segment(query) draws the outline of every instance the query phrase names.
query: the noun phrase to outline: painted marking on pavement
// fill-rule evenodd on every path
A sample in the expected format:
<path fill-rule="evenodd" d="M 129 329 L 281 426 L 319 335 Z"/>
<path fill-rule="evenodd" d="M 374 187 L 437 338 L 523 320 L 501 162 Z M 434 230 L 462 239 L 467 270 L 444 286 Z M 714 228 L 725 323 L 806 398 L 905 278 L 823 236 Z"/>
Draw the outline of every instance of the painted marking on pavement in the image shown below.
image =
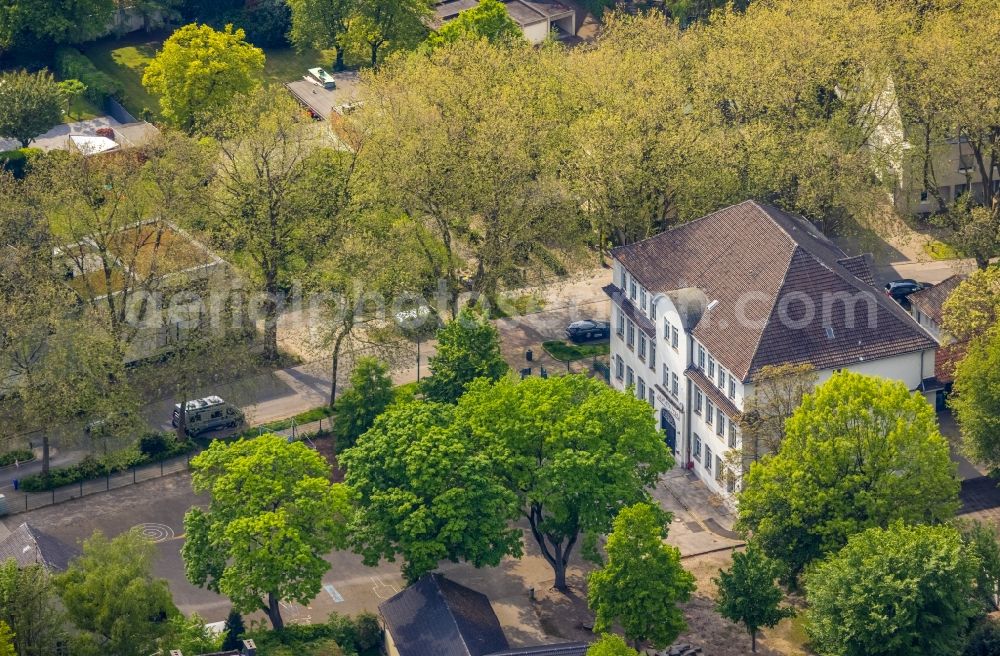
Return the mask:
<path fill-rule="evenodd" d="M 324 584 L 323 589 L 328 593 L 335 603 L 340 603 L 344 601 L 344 599 L 340 593 L 336 589 L 333 585 L 329 584 Z"/>

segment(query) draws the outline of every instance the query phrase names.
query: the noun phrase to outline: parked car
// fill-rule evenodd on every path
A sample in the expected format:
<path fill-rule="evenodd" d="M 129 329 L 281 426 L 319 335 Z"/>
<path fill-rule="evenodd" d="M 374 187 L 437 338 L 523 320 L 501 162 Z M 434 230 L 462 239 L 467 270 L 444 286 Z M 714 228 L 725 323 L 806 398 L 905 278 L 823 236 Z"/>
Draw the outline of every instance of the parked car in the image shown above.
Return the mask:
<path fill-rule="evenodd" d="M 200 399 L 191 400 L 186 403 L 186 433 L 192 437 L 201 433 L 224 427 L 233 428 L 243 423 L 244 416 L 241 410 L 229 404 L 220 397 L 216 396 L 211 396 Z M 172 421 L 174 427 L 178 426 L 180 419 L 181 406 L 178 402 L 174 407 Z"/>
<path fill-rule="evenodd" d="M 902 279 L 889 282 L 884 287 L 885 293 L 896 301 L 901 301 L 906 299 L 909 295 L 926 288 L 927 286 L 912 279 Z"/>
<path fill-rule="evenodd" d="M 334 89 L 336 86 L 335 80 L 332 75 L 327 72 L 322 68 L 313 68 L 307 70 L 314 83 L 326 89 Z"/>
<path fill-rule="evenodd" d="M 608 322 L 593 320 L 582 320 L 571 323 L 566 329 L 565 334 L 570 341 L 579 342 L 602 339 L 610 338 L 610 325 Z"/>

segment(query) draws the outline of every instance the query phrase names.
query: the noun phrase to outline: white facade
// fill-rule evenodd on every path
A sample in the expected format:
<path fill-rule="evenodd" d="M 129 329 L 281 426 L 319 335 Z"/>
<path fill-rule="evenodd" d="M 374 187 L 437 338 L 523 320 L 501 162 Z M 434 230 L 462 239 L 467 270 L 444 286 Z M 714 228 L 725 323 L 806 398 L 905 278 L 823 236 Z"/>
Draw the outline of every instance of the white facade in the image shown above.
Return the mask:
<path fill-rule="evenodd" d="M 742 444 L 738 423 L 745 397 L 753 395 L 753 386 L 728 370 L 691 333 L 700 315 L 699 308 L 681 307 L 675 300 L 678 295 L 649 292 L 616 259 L 613 269 L 613 284 L 622 290 L 624 298 L 612 298 L 611 321 L 611 385 L 620 390 L 633 389 L 635 394 L 649 402 L 668 443 L 674 450 L 677 466 L 690 468 L 716 495 L 729 499 L 739 487 L 738 472 L 727 475 L 726 454 Z M 934 377 L 935 349 L 931 349 L 860 362 L 843 367 L 861 374 L 900 380 L 911 390 L 919 389 L 923 380 Z M 819 384 L 828 379 L 835 369 L 817 370 Z"/>

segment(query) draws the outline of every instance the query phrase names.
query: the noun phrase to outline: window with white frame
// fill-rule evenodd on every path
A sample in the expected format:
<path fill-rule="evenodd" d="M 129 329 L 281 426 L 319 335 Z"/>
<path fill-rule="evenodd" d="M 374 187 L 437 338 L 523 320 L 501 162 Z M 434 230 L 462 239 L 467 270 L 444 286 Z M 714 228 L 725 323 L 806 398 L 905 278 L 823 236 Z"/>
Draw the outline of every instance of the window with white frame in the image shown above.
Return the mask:
<path fill-rule="evenodd" d="M 657 316 L 656 307 L 655 296 L 649 299 L 649 314 L 651 319 L 655 322 Z"/>
<path fill-rule="evenodd" d="M 645 313 L 647 310 L 647 296 L 645 288 L 640 287 L 639 293 L 640 295 L 640 306 Z"/>
<path fill-rule="evenodd" d="M 736 476 L 731 470 L 727 470 L 726 477 L 726 486 L 727 492 L 731 494 L 735 492 L 736 482 Z"/>
<path fill-rule="evenodd" d="M 638 377 L 638 382 L 636 394 L 638 399 L 645 400 L 646 396 L 646 386 L 645 382 L 642 377 Z"/>
<path fill-rule="evenodd" d="M 652 387 L 651 386 L 648 390 L 648 396 L 647 400 L 648 402 L 651 406 L 655 405 L 654 402 L 654 391 Z"/>
<path fill-rule="evenodd" d="M 707 361 L 707 375 L 710 380 L 714 378 L 715 372 L 715 362 L 712 356 L 708 354 Z"/>
<path fill-rule="evenodd" d="M 670 375 L 670 371 L 665 362 L 662 366 L 662 381 L 664 389 L 669 389 Z"/>
<path fill-rule="evenodd" d="M 726 385 L 726 373 L 720 364 L 718 371 L 718 375 L 717 384 L 720 390 L 725 391 Z"/>
<path fill-rule="evenodd" d="M 708 425 L 712 425 L 714 420 L 715 410 L 714 404 L 710 400 L 706 398 L 706 404 L 705 421 Z"/>
<path fill-rule="evenodd" d="M 679 379 L 676 373 L 671 373 L 671 393 L 676 397 L 679 392 Z"/>
<path fill-rule="evenodd" d="M 625 332 L 625 318 L 624 313 L 619 307 L 617 310 L 617 333 L 619 337 L 623 337 Z"/>
<path fill-rule="evenodd" d="M 622 266 L 621 273 L 621 288 L 624 293 L 627 289 L 628 285 L 628 274 L 626 270 Z"/>
<path fill-rule="evenodd" d="M 701 438 L 696 434 L 694 434 L 693 439 L 694 444 L 693 449 L 693 456 L 694 460 L 701 461 L 702 443 Z"/>
<path fill-rule="evenodd" d="M 733 375 L 731 374 L 729 375 L 728 394 L 729 398 L 735 399 L 736 393 L 736 381 Z"/>
<path fill-rule="evenodd" d="M 721 408 L 717 408 L 716 434 L 721 437 L 726 435 L 725 434 L 726 417 Z"/>
<path fill-rule="evenodd" d="M 729 448 L 737 448 L 737 422 L 731 420 L 729 423 L 728 438 L 728 444 Z"/>
<path fill-rule="evenodd" d="M 664 328 L 664 339 L 669 342 L 671 331 L 671 325 L 668 319 L 665 317 L 663 322 Z"/>
<path fill-rule="evenodd" d="M 631 387 L 634 383 L 634 371 L 630 366 L 626 368 L 626 377 L 625 381 L 626 387 Z"/>
<path fill-rule="evenodd" d="M 723 460 L 717 455 L 715 459 L 715 473 L 716 481 L 721 483 L 724 477 L 725 470 Z"/>
<path fill-rule="evenodd" d="M 655 371 L 656 359 L 656 347 L 655 343 L 651 339 L 649 349 L 649 368 Z"/>
<path fill-rule="evenodd" d="M 629 349 L 634 347 L 635 332 L 635 328 L 634 324 L 631 319 L 626 319 L 627 327 L 627 335 L 626 342 Z"/>
<path fill-rule="evenodd" d="M 698 367 L 703 370 L 705 369 L 706 361 L 706 351 L 700 344 L 698 347 Z"/>
<path fill-rule="evenodd" d="M 630 298 L 634 301 L 637 297 L 637 284 L 633 276 L 630 282 L 630 286 L 629 290 L 630 294 Z"/>
<path fill-rule="evenodd" d="M 678 349 L 679 335 L 677 328 L 672 326 L 671 329 L 671 345 L 672 349 L 676 351 Z"/>
<path fill-rule="evenodd" d="M 624 362 L 620 355 L 616 355 L 616 377 L 619 381 L 623 378 L 624 374 Z"/>
<path fill-rule="evenodd" d="M 699 388 L 695 386 L 694 391 L 694 412 L 700 415 L 702 412 L 702 398 L 703 394 Z"/>
<path fill-rule="evenodd" d="M 706 443 L 705 448 L 705 458 L 704 465 L 707 472 L 711 475 L 713 470 L 713 453 L 710 447 Z"/>
<path fill-rule="evenodd" d="M 638 335 L 639 347 L 638 353 L 640 360 L 645 361 L 646 357 L 647 345 L 647 340 L 645 335 L 641 330 Z"/>

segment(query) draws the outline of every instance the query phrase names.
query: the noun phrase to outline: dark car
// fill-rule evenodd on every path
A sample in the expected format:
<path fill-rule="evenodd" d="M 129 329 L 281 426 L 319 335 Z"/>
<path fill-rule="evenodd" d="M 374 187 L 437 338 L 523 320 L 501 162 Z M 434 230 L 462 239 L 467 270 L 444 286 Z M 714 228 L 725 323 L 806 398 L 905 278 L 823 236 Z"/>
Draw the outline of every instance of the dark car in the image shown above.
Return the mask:
<path fill-rule="evenodd" d="M 565 332 L 567 338 L 574 342 L 580 342 L 601 339 L 605 339 L 610 337 L 610 324 L 607 322 L 592 320 L 582 320 L 571 323 L 567 328 Z"/>
<path fill-rule="evenodd" d="M 897 301 L 905 300 L 908 296 L 925 288 L 925 285 L 912 279 L 901 279 L 887 283 L 884 287 L 885 293 Z"/>

